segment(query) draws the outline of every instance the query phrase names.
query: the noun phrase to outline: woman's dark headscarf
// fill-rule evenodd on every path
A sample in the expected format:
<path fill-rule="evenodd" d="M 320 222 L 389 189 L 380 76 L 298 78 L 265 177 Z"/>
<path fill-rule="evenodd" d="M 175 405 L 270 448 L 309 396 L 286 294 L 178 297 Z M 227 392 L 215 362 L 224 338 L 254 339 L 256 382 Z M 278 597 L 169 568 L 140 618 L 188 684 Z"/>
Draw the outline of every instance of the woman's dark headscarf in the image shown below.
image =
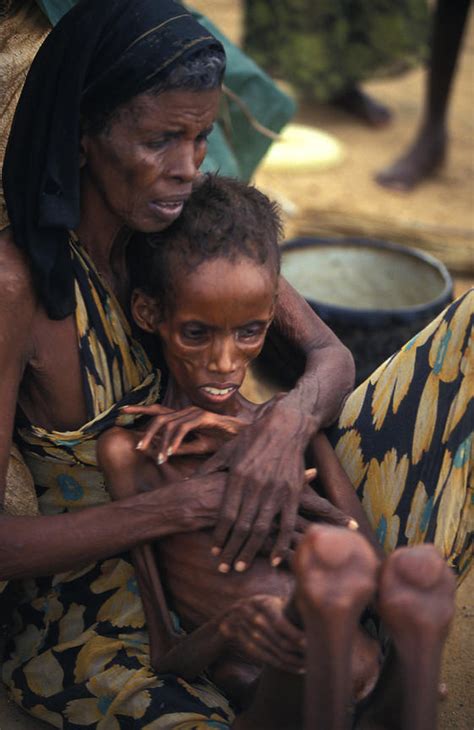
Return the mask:
<path fill-rule="evenodd" d="M 80 116 L 98 108 L 111 111 L 134 96 L 154 86 L 175 67 L 205 47 L 214 47 L 223 52 L 221 44 L 180 5 L 170 0 L 81 0 L 55 27 L 40 49 L 30 69 L 16 111 L 7 147 L 3 170 L 3 183 L 8 213 L 16 243 L 29 256 L 38 294 L 51 318 L 61 319 L 73 312 L 75 307 L 73 278 L 67 231 L 78 226 L 80 211 L 79 184 Z"/>

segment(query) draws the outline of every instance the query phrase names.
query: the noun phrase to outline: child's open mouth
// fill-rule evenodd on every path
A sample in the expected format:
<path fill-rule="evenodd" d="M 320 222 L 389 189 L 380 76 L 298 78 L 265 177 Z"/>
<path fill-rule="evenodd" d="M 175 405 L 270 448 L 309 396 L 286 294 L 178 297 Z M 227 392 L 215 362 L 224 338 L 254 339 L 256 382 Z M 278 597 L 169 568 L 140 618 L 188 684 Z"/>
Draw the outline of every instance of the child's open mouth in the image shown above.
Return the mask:
<path fill-rule="evenodd" d="M 205 395 L 207 399 L 211 400 L 214 402 L 219 402 L 224 401 L 237 391 L 238 386 L 234 384 L 230 385 L 222 386 L 209 385 L 201 386 L 200 389 Z"/>

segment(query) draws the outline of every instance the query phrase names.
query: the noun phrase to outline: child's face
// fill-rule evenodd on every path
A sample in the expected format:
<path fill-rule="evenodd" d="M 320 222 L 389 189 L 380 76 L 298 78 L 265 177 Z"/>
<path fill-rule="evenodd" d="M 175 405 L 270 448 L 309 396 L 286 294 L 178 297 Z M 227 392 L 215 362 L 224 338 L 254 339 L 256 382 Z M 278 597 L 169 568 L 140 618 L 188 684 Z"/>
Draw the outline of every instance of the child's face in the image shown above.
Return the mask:
<path fill-rule="evenodd" d="M 222 258 L 203 263 L 193 272 L 181 276 L 177 274 L 174 284 L 175 294 L 172 304 L 157 328 L 163 342 L 166 361 L 175 381 L 193 403 L 208 410 L 219 411 L 233 399 L 243 381 L 249 362 L 259 354 L 273 316 L 277 287 L 277 277 L 269 266 L 259 264 L 245 257 L 235 263 Z"/>

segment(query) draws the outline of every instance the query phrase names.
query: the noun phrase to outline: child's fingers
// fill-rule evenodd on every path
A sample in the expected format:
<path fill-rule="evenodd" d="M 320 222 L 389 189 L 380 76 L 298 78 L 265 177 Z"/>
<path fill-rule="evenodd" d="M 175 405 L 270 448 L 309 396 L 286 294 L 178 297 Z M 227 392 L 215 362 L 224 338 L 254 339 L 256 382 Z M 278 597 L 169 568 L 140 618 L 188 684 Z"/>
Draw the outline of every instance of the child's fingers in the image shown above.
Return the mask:
<path fill-rule="evenodd" d="M 183 417 L 182 411 L 172 411 L 165 415 L 156 416 L 146 427 L 144 434 L 137 447 L 138 450 L 146 451 L 151 445 L 153 440 L 160 431 L 164 431 L 168 425 L 176 421 L 180 421 Z M 163 432 L 159 435 L 163 437 Z"/>
<path fill-rule="evenodd" d="M 137 415 L 161 415 L 168 414 L 174 412 L 172 410 L 164 406 L 157 404 L 147 406 L 141 405 L 131 406 L 122 406 L 120 410 L 121 410 L 128 414 Z"/>

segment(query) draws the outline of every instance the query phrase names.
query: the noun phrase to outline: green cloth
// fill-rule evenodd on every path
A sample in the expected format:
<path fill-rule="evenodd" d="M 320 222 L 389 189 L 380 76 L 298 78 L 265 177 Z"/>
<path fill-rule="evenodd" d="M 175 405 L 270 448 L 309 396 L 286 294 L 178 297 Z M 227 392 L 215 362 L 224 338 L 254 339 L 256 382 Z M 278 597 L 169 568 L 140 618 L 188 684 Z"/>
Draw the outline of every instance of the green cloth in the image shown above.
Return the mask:
<path fill-rule="evenodd" d="M 228 40 L 207 18 L 190 8 L 196 19 L 218 38 L 224 46 L 227 57 L 227 68 L 224 81 L 225 85 L 240 98 L 257 122 L 275 132 L 279 132 L 295 113 L 296 106 L 293 100 L 281 91 L 267 74 L 263 71 L 235 45 Z M 271 139 L 255 129 L 236 103 L 224 96 L 220 116 L 208 140 L 208 152 L 201 169 L 222 174 L 249 180 L 260 161 L 272 143 Z M 54 26 L 78 0 L 37 0 L 38 4 Z"/>
<path fill-rule="evenodd" d="M 245 49 L 258 64 L 274 76 L 287 80 L 304 96 L 327 102 L 368 78 L 398 71 L 414 66 L 427 58 L 429 30 L 430 26 L 427 0 L 294 0 L 245 0 Z"/>
<path fill-rule="evenodd" d="M 76 4 L 77 0 L 37 0 L 37 3 L 49 20 L 53 26 L 57 24 L 64 14 Z"/>

